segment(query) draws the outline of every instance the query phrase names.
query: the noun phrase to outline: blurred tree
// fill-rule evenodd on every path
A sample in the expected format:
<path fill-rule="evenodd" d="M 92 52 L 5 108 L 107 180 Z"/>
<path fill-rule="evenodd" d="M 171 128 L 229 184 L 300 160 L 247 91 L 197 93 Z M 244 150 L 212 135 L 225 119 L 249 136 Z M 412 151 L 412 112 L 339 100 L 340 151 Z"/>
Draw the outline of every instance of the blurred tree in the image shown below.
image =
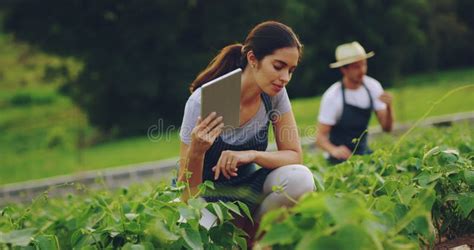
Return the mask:
<path fill-rule="evenodd" d="M 438 60 L 437 66 L 440 68 L 448 68 L 473 63 L 474 50 L 472 43 L 474 37 L 472 28 L 474 28 L 472 14 L 474 10 L 474 1 L 438 0 L 432 0 L 431 6 L 433 7 L 431 23 L 434 31 L 430 40 L 435 41 L 437 46 L 435 49 L 437 54 Z"/>
<path fill-rule="evenodd" d="M 85 66 L 76 81 L 70 82 L 65 89 L 88 114 L 90 121 L 104 131 L 116 131 L 122 135 L 142 133 L 162 118 L 165 125 L 180 124 L 189 84 L 199 71 L 203 69 L 222 47 L 234 42 L 242 42 L 251 27 L 264 20 L 275 19 L 292 26 L 305 45 L 303 59 L 288 89 L 291 96 L 312 96 L 322 92 L 332 83 L 340 78 L 339 71 L 328 69 L 328 64 L 334 61 L 334 50 L 338 44 L 357 40 L 368 50 L 374 50 L 377 56 L 369 61 L 369 74 L 380 80 L 386 86 L 390 86 L 397 75 L 442 67 L 452 67 L 473 64 L 474 48 L 470 44 L 474 37 L 473 33 L 474 21 L 472 15 L 473 1 L 469 0 L 302 0 L 276 1 L 254 0 L 229 1 L 207 0 L 140 0 L 130 1 L 122 0 L 70 1 L 54 0 L 41 1 L 31 0 L 7 2 L 6 29 L 15 34 L 16 38 L 29 42 L 48 52 L 63 55 L 72 55 L 83 61 Z"/>
<path fill-rule="evenodd" d="M 288 3 L 287 17 L 290 24 L 296 27 L 305 45 L 304 62 L 295 77 L 302 87 L 293 85 L 289 86 L 292 94 L 300 95 L 313 95 L 322 91 L 341 77 L 338 70 L 330 70 L 328 64 L 335 61 L 334 51 L 337 45 L 357 40 L 368 50 L 374 50 L 377 56 L 369 61 L 369 74 L 374 76 L 383 82 L 385 86 L 390 86 L 391 80 L 395 78 L 400 71 L 403 65 L 411 60 L 410 52 L 427 42 L 426 36 L 419 21 L 424 16 L 429 3 L 425 1 L 413 1 L 409 0 L 391 1 L 363 0 L 358 1 L 346 0 L 322 0 L 318 1 L 306 0 L 296 0 Z"/>
<path fill-rule="evenodd" d="M 91 122 L 106 131 L 115 131 L 121 135 L 142 133 L 162 118 L 165 124 L 179 124 L 188 92 L 188 86 L 198 72 L 203 69 L 219 49 L 230 43 L 243 40 L 249 29 L 258 22 L 268 19 L 277 18 L 282 11 L 283 1 L 222 1 L 212 0 L 204 1 L 182 0 L 171 1 L 163 0 L 138 0 L 134 1 L 116 0 L 85 1 L 81 0 L 64 1 L 60 0 L 51 0 L 39 2 L 34 0 L 25 0 L 10 4 L 5 27 L 15 34 L 18 39 L 25 40 L 49 52 L 64 55 L 73 55 L 84 61 L 85 66 L 78 79 L 70 84 L 67 89 L 74 99 L 87 113 Z"/>

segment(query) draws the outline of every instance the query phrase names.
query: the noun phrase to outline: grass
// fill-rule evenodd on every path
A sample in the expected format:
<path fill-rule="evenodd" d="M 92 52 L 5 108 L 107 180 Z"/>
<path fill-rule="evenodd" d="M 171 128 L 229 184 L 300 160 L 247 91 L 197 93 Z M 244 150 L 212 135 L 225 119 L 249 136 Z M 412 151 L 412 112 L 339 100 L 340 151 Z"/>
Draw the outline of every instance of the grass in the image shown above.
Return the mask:
<path fill-rule="evenodd" d="M 396 89 L 390 89 L 386 90 L 394 95 L 393 103 L 394 101 L 395 118 L 397 122 L 412 121 L 422 117 L 427 110 L 440 98 L 449 91 L 461 86 L 472 85 L 468 89 L 454 93 L 436 107 L 428 116 L 435 116 L 460 112 L 474 111 L 474 68 L 460 69 L 429 74 L 420 74 L 406 77 L 395 84 Z M 293 100 L 292 105 L 300 131 L 311 131 L 317 120 L 317 116 L 321 97 L 316 97 Z M 372 115 L 371 125 L 377 125 L 376 115 Z"/>
<path fill-rule="evenodd" d="M 146 135 L 100 143 L 100 135 L 87 121 L 87 117 L 69 98 L 59 94 L 58 90 L 66 80 L 76 77 L 82 66 L 81 62 L 71 58 L 62 58 L 44 54 L 27 45 L 14 42 L 13 37 L 0 33 L 0 184 L 29 180 L 83 171 L 157 160 L 175 157 L 179 150 L 179 138 L 176 132 L 156 140 L 150 140 Z M 430 74 L 422 74 L 408 77 L 397 82 L 397 89 L 388 90 L 393 93 L 397 121 L 413 120 L 422 116 L 435 101 L 448 91 L 463 85 L 473 84 L 474 68 L 469 68 Z M 314 135 L 316 119 L 319 107 L 320 97 L 291 100 L 293 108 L 302 136 Z M 474 87 L 464 91 L 455 93 L 435 109 L 431 115 L 437 115 L 474 110 Z M 68 74 L 60 74 L 62 67 L 68 68 Z M 374 119 L 371 124 L 377 124 Z"/>

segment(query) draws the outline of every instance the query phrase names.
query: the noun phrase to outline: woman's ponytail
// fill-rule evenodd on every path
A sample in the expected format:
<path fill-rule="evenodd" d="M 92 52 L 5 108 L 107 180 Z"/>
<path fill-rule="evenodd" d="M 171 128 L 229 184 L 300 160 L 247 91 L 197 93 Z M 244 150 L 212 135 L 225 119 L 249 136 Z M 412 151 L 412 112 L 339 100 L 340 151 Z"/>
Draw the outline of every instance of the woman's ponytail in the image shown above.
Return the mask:
<path fill-rule="evenodd" d="M 242 58 L 242 49 L 243 45 L 239 43 L 225 46 L 219 53 L 209 64 L 196 78 L 191 84 L 189 88 L 191 93 L 204 84 L 235 69 L 242 67 L 242 60 L 246 58 Z"/>

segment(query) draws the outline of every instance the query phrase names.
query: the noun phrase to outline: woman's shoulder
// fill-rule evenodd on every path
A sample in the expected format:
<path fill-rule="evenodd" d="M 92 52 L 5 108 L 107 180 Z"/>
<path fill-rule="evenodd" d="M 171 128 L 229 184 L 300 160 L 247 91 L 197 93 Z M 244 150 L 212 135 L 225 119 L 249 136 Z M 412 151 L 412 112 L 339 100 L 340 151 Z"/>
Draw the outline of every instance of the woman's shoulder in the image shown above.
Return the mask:
<path fill-rule="evenodd" d="M 191 102 L 199 104 L 201 103 L 201 88 L 197 88 L 188 98 L 188 102 Z"/>

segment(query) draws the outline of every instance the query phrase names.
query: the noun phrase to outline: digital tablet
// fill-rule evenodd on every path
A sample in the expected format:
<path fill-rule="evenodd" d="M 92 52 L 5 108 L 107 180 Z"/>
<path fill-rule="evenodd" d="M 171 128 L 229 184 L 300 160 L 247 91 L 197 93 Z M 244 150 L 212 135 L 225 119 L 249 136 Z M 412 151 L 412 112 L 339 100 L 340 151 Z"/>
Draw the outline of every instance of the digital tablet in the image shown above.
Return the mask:
<path fill-rule="evenodd" d="M 216 112 L 217 116 L 223 116 L 223 121 L 225 128 L 225 130 L 239 127 L 240 119 L 240 104 L 241 82 L 241 76 L 242 70 L 239 68 L 206 83 L 201 88 L 201 116 L 204 120 L 211 112 Z"/>

